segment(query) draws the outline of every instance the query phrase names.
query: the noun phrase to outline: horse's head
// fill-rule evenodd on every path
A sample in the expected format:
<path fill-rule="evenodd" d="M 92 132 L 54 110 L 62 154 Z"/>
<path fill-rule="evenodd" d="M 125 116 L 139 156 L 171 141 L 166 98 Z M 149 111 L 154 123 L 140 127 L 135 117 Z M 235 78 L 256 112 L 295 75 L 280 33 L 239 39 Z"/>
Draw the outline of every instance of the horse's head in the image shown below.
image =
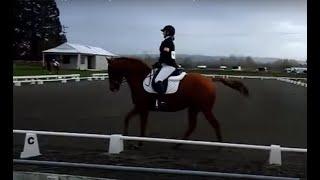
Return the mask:
<path fill-rule="evenodd" d="M 142 81 L 151 70 L 147 65 L 140 60 L 138 59 L 126 57 L 119 57 L 117 58 L 112 59 L 114 60 L 107 59 L 108 63 L 108 72 L 109 76 L 110 90 L 113 92 L 118 91 L 123 80 L 127 80 L 130 83 L 141 83 L 142 85 Z"/>
<path fill-rule="evenodd" d="M 120 87 L 121 84 L 124 78 L 124 71 L 122 69 L 121 64 L 116 61 L 108 59 L 107 58 L 108 64 L 108 72 L 109 78 L 110 90 L 113 92 L 119 91 Z"/>

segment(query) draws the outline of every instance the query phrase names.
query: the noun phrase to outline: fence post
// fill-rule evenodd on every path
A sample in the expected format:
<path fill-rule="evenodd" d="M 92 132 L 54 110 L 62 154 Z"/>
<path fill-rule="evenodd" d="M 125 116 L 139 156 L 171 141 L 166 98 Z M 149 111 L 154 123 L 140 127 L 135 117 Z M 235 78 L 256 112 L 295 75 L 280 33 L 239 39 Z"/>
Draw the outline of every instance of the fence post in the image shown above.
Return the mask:
<path fill-rule="evenodd" d="M 16 86 L 21 86 L 21 82 L 18 82 L 18 81 L 13 84 Z"/>
<path fill-rule="evenodd" d="M 281 155 L 281 149 L 279 145 L 271 145 L 270 153 L 269 158 L 269 164 L 281 165 L 282 164 Z"/>
<path fill-rule="evenodd" d="M 37 135 L 33 133 L 26 133 L 24 147 L 23 152 L 21 152 L 20 157 L 21 158 L 26 158 L 33 157 L 41 155 L 39 149 L 38 141 L 37 139 Z"/>
<path fill-rule="evenodd" d="M 114 134 L 110 136 L 109 147 L 109 153 L 112 154 L 118 154 L 123 151 L 124 143 L 123 145 L 123 140 L 121 139 L 122 135 L 120 134 Z"/>
<path fill-rule="evenodd" d="M 66 79 L 62 79 L 61 82 L 62 83 L 66 83 L 68 81 Z"/>

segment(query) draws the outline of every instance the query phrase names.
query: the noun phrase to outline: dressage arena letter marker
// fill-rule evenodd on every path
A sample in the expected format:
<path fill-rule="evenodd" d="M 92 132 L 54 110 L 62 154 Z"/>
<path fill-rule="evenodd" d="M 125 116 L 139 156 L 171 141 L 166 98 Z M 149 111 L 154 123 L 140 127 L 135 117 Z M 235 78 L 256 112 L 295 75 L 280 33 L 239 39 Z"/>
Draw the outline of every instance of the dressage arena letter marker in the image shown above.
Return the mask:
<path fill-rule="evenodd" d="M 271 145 L 271 147 L 269 159 L 269 164 L 281 165 L 282 164 L 281 157 L 281 149 L 279 145 Z"/>
<path fill-rule="evenodd" d="M 119 134 L 113 134 L 115 135 L 111 135 L 109 145 L 109 153 L 112 154 L 118 154 L 123 151 L 123 146 L 124 148 L 123 141 L 121 138 L 123 136 Z"/>
<path fill-rule="evenodd" d="M 32 133 L 27 133 L 25 137 L 25 140 L 23 152 L 21 152 L 20 157 L 21 158 L 26 158 L 33 157 L 41 155 L 39 151 L 39 150 L 38 142 L 36 134 Z"/>

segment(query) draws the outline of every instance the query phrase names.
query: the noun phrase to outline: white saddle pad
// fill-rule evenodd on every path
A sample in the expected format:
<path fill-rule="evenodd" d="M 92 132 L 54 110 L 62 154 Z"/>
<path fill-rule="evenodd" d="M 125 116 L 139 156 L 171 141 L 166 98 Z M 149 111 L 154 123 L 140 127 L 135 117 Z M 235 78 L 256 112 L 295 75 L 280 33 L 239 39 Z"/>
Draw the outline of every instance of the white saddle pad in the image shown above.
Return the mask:
<path fill-rule="evenodd" d="M 182 72 L 180 75 L 176 76 L 172 76 L 168 78 L 168 86 L 166 91 L 165 94 L 171 94 L 176 92 L 179 86 L 180 81 L 182 80 L 187 73 L 186 72 Z M 144 90 L 150 93 L 157 93 L 157 92 L 153 90 L 152 86 L 152 82 L 151 82 L 153 78 L 153 71 L 144 79 L 143 84 Z"/>

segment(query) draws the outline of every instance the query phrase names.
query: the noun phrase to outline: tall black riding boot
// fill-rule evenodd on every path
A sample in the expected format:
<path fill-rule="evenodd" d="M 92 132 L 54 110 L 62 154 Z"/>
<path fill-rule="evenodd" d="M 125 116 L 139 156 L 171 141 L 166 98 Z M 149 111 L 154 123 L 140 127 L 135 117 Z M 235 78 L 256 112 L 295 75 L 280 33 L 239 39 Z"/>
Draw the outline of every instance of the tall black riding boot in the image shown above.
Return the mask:
<path fill-rule="evenodd" d="M 156 84 L 158 88 L 158 93 L 160 96 L 165 94 L 166 90 L 165 86 L 163 82 L 164 81 L 158 81 Z M 158 100 L 160 99 L 158 97 L 156 100 L 156 105 L 157 109 L 161 110 L 162 108 L 162 110 L 166 109 L 166 103 L 162 101 Z"/>
<path fill-rule="evenodd" d="M 165 94 L 166 89 L 165 88 L 164 83 L 163 85 L 163 81 L 158 81 L 157 83 L 156 81 L 157 90 L 158 88 L 158 93 L 161 95 Z"/>

